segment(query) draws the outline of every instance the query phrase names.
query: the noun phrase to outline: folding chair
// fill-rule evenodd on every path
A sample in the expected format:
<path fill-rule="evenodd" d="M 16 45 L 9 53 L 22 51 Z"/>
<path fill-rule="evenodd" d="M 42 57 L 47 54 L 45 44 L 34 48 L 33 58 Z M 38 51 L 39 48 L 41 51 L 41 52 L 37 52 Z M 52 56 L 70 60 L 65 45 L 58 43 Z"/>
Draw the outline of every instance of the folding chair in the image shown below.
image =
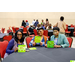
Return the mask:
<path fill-rule="evenodd" d="M 1 58 L 5 58 L 4 57 L 6 50 L 6 49 L 8 45 L 8 41 L 2 41 L 4 42 L 0 42 L 0 48 Z"/>
<path fill-rule="evenodd" d="M 16 32 L 15 27 L 12 27 L 13 33 L 15 33 Z"/>
<path fill-rule="evenodd" d="M 67 39 L 69 43 L 69 47 L 71 47 L 73 40 L 71 37 L 67 37 Z"/>
<path fill-rule="evenodd" d="M 16 31 L 20 29 L 18 28 L 17 26 L 15 29 Z"/>
<path fill-rule="evenodd" d="M 12 36 L 11 35 L 7 35 L 9 36 L 5 36 L 4 35 L 3 40 L 8 40 L 9 42 L 12 38 Z"/>
<path fill-rule="evenodd" d="M 30 48 L 29 44 L 32 39 L 32 37 L 28 37 L 26 38 L 27 48 Z"/>
<path fill-rule="evenodd" d="M 2 28 L 2 33 L 6 32 L 5 31 L 5 28 Z"/>
<path fill-rule="evenodd" d="M 37 34 L 37 30 L 36 29 L 33 30 L 34 32 L 35 37 Z"/>
<path fill-rule="evenodd" d="M 44 30 L 44 31 L 43 35 L 48 37 L 49 40 L 48 31 L 49 30 Z"/>
<path fill-rule="evenodd" d="M 66 34 L 69 36 L 69 35 L 71 32 L 72 31 L 68 31 L 68 26 L 66 26 L 65 33 Z"/>

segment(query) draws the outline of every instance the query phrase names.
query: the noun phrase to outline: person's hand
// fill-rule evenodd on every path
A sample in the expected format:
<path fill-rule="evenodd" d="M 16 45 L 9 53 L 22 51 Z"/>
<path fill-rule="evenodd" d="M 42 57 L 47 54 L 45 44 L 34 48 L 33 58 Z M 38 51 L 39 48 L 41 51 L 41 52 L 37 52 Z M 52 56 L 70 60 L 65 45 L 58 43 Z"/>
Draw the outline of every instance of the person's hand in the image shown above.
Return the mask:
<path fill-rule="evenodd" d="M 18 49 L 18 48 L 17 46 L 15 49 L 15 53 Z"/>
<path fill-rule="evenodd" d="M 45 44 L 45 47 L 47 47 L 47 44 Z"/>
<path fill-rule="evenodd" d="M 58 45 L 54 45 L 55 48 L 60 48 L 62 46 Z"/>
<path fill-rule="evenodd" d="M 42 41 L 41 43 L 40 41 L 40 45 L 43 45 Z"/>
<path fill-rule="evenodd" d="M 33 46 L 37 45 L 35 44 L 37 43 L 33 42 Z"/>
<path fill-rule="evenodd" d="M 30 34 L 30 32 L 28 31 L 29 36 Z"/>

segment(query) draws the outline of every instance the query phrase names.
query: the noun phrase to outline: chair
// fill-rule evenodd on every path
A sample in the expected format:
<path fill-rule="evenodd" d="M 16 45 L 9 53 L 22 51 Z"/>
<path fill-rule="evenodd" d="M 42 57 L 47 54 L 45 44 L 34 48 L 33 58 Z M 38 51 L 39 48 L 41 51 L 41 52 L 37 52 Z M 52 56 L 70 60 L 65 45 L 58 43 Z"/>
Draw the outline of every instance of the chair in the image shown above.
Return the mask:
<path fill-rule="evenodd" d="M 29 26 L 25 26 L 28 28 L 29 28 Z"/>
<path fill-rule="evenodd" d="M 71 47 L 73 40 L 71 37 L 67 37 L 67 39 L 69 43 L 69 47 Z"/>
<path fill-rule="evenodd" d="M 23 29 L 23 34 L 27 34 L 27 28 L 25 26 Z"/>
<path fill-rule="evenodd" d="M 29 35 L 30 37 L 34 37 L 36 35 Z"/>
<path fill-rule="evenodd" d="M 33 37 L 28 37 L 26 38 L 27 48 L 30 48 L 29 44 Z"/>
<path fill-rule="evenodd" d="M 22 28 L 24 28 L 24 26 L 19 27 Z"/>
<path fill-rule="evenodd" d="M 36 29 L 33 30 L 34 32 L 35 37 L 37 34 L 37 30 Z"/>
<path fill-rule="evenodd" d="M 1 58 L 5 58 L 4 57 L 6 51 L 6 49 L 8 45 L 8 41 L 2 41 L 4 42 L 0 42 L 0 50 Z"/>
<path fill-rule="evenodd" d="M 72 31 L 68 31 L 68 26 L 66 24 L 65 34 L 69 35 L 71 32 Z"/>
<path fill-rule="evenodd" d="M 8 40 L 9 42 L 12 38 L 12 37 L 10 34 L 9 36 L 5 36 L 4 35 L 3 40 Z"/>
<path fill-rule="evenodd" d="M 16 31 L 20 29 L 18 28 L 17 26 L 15 29 Z"/>
<path fill-rule="evenodd" d="M 10 29 L 6 31 L 8 32 L 6 33 L 9 33 L 13 31 Z"/>
<path fill-rule="evenodd" d="M 16 32 L 15 27 L 12 27 L 13 33 L 15 33 Z"/>
<path fill-rule="evenodd" d="M 72 23 L 70 27 L 74 27 L 74 25 Z"/>
<path fill-rule="evenodd" d="M 48 30 L 44 30 L 44 31 L 43 35 L 48 37 L 49 38 L 48 34 Z"/>
<path fill-rule="evenodd" d="M 73 33 L 75 37 L 75 26 L 74 28 L 74 32 Z"/>
<path fill-rule="evenodd" d="M 2 28 L 2 33 L 6 32 L 5 31 L 5 28 Z"/>

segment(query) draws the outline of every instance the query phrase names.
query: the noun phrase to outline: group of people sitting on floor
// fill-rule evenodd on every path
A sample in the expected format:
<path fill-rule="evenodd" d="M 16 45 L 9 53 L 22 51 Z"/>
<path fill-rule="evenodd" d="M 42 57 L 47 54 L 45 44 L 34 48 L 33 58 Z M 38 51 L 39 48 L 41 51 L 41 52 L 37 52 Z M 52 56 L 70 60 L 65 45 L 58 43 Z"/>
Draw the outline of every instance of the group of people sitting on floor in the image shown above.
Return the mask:
<path fill-rule="evenodd" d="M 7 47 L 6 52 L 4 58 L 8 56 L 10 54 L 14 52 L 18 51 L 18 45 L 23 45 L 24 43 L 24 39 L 23 32 L 21 30 L 17 30 L 19 31 L 16 31 L 15 36 L 9 43 Z M 57 48 L 62 48 L 69 47 L 69 43 L 65 35 L 60 33 L 60 29 L 58 27 L 54 27 L 53 30 L 53 34 L 50 39 L 50 41 L 54 41 L 54 47 Z M 37 28 L 37 32 L 39 37 L 40 35 L 41 39 L 40 43 L 35 43 L 35 39 L 34 41 L 35 37 L 36 36 L 33 37 L 29 44 L 30 47 L 37 47 L 35 46 L 47 47 L 47 43 L 48 39 L 47 37 L 43 35 L 44 30 L 41 26 L 41 28 Z"/>

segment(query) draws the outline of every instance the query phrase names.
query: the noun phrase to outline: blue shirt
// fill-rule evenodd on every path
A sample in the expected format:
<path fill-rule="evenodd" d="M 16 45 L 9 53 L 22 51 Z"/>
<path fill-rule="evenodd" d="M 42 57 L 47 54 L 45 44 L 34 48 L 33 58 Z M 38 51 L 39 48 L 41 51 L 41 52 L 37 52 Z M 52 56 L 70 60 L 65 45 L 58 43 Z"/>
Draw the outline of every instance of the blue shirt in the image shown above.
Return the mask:
<path fill-rule="evenodd" d="M 30 25 L 28 24 L 30 23 L 26 22 L 26 26 Z"/>
<path fill-rule="evenodd" d="M 40 23 L 36 21 L 34 24 L 35 28 L 36 27 L 38 26 L 36 25 Z"/>
<path fill-rule="evenodd" d="M 33 47 L 33 43 L 35 38 L 34 36 L 29 44 L 29 46 Z M 43 39 L 40 41 L 43 43 L 42 46 L 45 46 L 45 41 L 43 36 Z M 36 43 L 36 47 L 37 45 L 41 46 L 40 43 Z M 48 37 L 47 39 L 46 43 L 47 45 Z"/>

